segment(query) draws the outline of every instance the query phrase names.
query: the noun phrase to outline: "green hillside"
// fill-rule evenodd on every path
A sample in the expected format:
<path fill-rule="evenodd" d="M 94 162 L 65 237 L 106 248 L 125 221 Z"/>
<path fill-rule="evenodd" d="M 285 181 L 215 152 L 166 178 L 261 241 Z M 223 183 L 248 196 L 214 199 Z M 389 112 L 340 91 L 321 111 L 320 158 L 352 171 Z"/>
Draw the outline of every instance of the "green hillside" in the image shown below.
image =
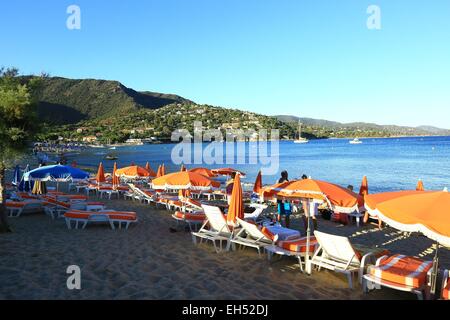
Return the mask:
<path fill-rule="evenodd" d="M 76 123 L 83 120 L 102 118 L 107 118 L 113 116 L 122 116 L 141 109 L 153 109 L 174 103 L 190 103 L 191 101 L 175 95 L 164 94 L 149 92 L 138 92 L 132 89 L 126 87 L 117 81 L 98 80 L 90 79 L 77 80 L 55 77 L 44 78 L 40 91 L 38 93 L 39 104 L 38 109 L 39 117 L 46 122 L 54 124 L 63 124 Z"/>

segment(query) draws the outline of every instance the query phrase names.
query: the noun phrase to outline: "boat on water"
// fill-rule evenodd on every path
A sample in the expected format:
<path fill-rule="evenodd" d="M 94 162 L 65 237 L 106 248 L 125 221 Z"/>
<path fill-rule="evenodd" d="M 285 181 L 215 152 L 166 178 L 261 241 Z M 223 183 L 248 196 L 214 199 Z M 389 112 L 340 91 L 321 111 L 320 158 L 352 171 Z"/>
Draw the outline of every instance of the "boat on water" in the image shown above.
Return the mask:
<path fill-rule="evenodd" d="M 299 120 L 298 127 L 298 139 L 294 140 L 294 143 L 299 144 L 304 144 L 309 142 L 309 140 L 305 138 L 301 137 L 302 129 L 302 124 Z"/>
<path fill-rule="evenodd" d="M 105 158 L 105 160 L 117 160 L 118 158 L 117 156 L 113 155 L 106 155 Z"/>
<path fill-rule="evenodd" d="M 362 144 L 362 141 L 357 138 L 356 138 L 352 140 L 348 143 L 353 144 Z"/>
<path fill-rule="evenodd" d="M 116 149 L 115 145 L 114 147 L 110 147 L 109 149 L 112 150 L 116 150 Z"/>

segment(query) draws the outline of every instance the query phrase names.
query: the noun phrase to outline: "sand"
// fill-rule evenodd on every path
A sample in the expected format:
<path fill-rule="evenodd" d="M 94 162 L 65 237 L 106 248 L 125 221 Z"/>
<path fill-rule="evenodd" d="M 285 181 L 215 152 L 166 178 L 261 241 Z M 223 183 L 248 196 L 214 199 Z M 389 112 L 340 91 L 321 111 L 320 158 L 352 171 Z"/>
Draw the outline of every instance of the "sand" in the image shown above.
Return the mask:
<path fill-rule="evenodd" d="M 286 257 L 269 262 L 265 255 L 258 256 L 257 251 L 249 248 L 242 250 L 216 254 L 211 244 L 194 245 L 190 233 L 182 228 L 173 233 L 168 230 L 176 225 L 169 212 L 136 202 L 120 200 L 104 200 L 108 208 L 138 212 L 139 223 L 130 226 L 129 230 L 112 230 L 106 225 L 90 225 L 84 230 L 68 230 L 63 220 L 53 220 L 42 213 L 27 214 L 10 221 L 14 233 L 0 234 L 0 299 L 334 299 L 416 299 L 415 295 L 387 289 L 377 290 L 364 295 L 358 283 L 354 289 L 349 289 L 344 275 L 327 271 L 313 272 L 312 277 L 302 274 L 295 259 Z M 319 230 L 350 237 L 352 242 L 366 245 L 381 244 L 392 252 L 418 256 L 432 260 L 432 241 L 422 236 L 414 235 L 405 238 L 402 233 L 390 228 L 379 231 L 371 224 L 359 228 L 353 225 L 343 226 L 329 221 L 319 220 Z M 81 269 L 81 290 L 68 290 L 66 284 L 67 277 L 66 268 L 70 265 L 78 265 Z M 442 249 L 440 253 L 441 266 L 450 267 L 450 250 Z M 292 224 L 304 234 L 300 218 L 294 218 Z"/>

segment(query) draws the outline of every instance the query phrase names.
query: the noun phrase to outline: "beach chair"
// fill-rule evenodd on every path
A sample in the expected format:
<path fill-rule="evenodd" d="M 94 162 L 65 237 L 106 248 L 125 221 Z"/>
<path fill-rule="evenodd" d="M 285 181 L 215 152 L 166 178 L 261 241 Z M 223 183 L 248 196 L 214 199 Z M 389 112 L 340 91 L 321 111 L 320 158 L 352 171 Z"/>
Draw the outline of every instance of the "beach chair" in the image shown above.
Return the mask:
<path fill-rule="evenodd" d="M 367 272 L 363 277 L 363 291 L 366 293 L 374 289 L 380 289 L 384 286 L 393 289 L 408 292 L 415 293 L 419 300 L 424 300 L 424 295 L 428 297 L 430 287 L 430 283 L 432 268 L 432 261 L 425 261 L 417 258 L 399 254 L 393 255 L 385 255 L 376 260 L 376 264 L 368 266 Z"/>
<path fill-rule="evenodd" d="M 441 295 L 441 298 L 444 300 L 450 300 L 450 279 L 449 270 L 445 270 L 443 276 Z"/>
<path fill-rule="evenodd" d="M 253 208 L 254 210 L 253 212 L 249 213 L 244 213 L 244 219 L 247 220 L 251 220 L 255 222 L 256 222 L 259 220 L 260 220 L 261 215 L 265 209 L 267 209 L 268 206 L 264 204 L 261 204 L 253 203 L 249 205 L 248 208 Z"/>
<path fill-rule="evenodd" d="M 206 205 L 202 205 L 202 207 L 206 216 L 206 220 L 201 227 L 198 232 L 191 232 L 194 244 L 198 243 L 197 242 L 197 238 L 199 238 L 201 244 L 203 240 L 211 241 L 212 242 L 217 253 L 221 252 L 223 249 L 222 242 L 224 241 L 227 243 L 225 251 L 229 250 L 230 239 L 232 238 L 232 231 L 228 225 L 226 220 L 222 212 L 218 207 Z M 217 246 L 216 242 L 220 242 L 220 247 Z"/>
<path fill-rule="evenodd" d="M 261 251 L 261 250 L 270 245 L 274 245 L 278 238 L 277 234 L 275 237 L 270 237 L 265 233 L 253 222 L 248 222 L 237 218 L 237 223 L 243 228 L 232 237 L 231 242 L 236 245 L 251 247 L 257 249 L 259 256 Z"/>
<path fill-rule="evenodd" d="M 101 211 L 97 212 L 93 212 L 77 210 L 71 210 L 64 213 L 64 216 L 68 229 L 79 229 L 85 229 L 88 223 L 106 223 L 110 225 L 111 229 L 115 230 L 116 228 L 115 224 L 117 223 L 119 229 L 123 229 L 127 230 L 130 224 L 138 221 L 137 216 L 135 212 L 121 212 L 110 210 Z"/>
<path fill-rule="evenodd" d="M 318 231 L 314 231 L 314 235 L 319 245 L 312 258 L 307 265 L 307 272 L 311 274 L 313 266 L 320 268 L 325 268 L 340 273 L 346 274 L 349 282 L 349 287 L 353 288 L 352 276 L 357 272 L 359 281 L 361 283 L 365 267 L 372 257 L 376 257 L 376 255 L 381 255 L 389 252 L 387 251 L 378 249 L 379 253 L 371 252 L 373 251 L 365 252 L 357 249 L 352 245 L 347 237 L 333 235 Z"/>
<path fill-rule="evenodd" d="M 202 211 L 196 212 L 188 212 L 176 211 L 172 216 L 177 222 L 177 224 L 181 222 L 182 222 L 188 225 L 191 232 L 193 232 L 195 228 L 196 227 L 203 224 L 203 223 L 206 219 L 206 215 Z"/>
<path fill-rule="evenodd" d="M 43 204 L 41 200 L 29 199 L 30 200 L 18 201 L 6 200 L 6 209 L 8 213 L 8 217 L 20 217 L 21 214 L 24 213 L 39 212 L 43 210 Z"/>

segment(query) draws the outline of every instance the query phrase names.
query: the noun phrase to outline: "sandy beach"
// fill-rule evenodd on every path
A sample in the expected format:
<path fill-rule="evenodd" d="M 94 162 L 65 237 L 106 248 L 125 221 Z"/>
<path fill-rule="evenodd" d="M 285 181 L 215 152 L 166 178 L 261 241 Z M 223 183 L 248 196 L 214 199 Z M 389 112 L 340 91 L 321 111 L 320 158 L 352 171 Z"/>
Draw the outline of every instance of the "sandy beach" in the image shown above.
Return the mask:
<path fill-rule="evenodd" d="M 169 212 L 136 202 L 120 200 L 104 200 L 108 208 L 138 212 L 139 221 L 127 230 L 112 230 L 106 225 L 90 225 L 84 230 L 68 230 L 63 220 L 54 220 L 42 213 L 26 214 L 18 218 L 9 220 L 14 232 L 0 235 L 0 299 L 250 299 L 416 299 L 415 295 L 386 289 L 378 290 L 364 295 L 359 284 L 349 290 L 345 276 L 327 271 L 315 272 L 310 277 L 301 273 L 295 259 L 286 257 L 269 262 L 265 255 L 258 256 L 256 250 L 248 249 L 216 254 L 211 244 L 194 245 L 189 232 L 180 227 L 176 233 L 169 230 L 176 225 Z M 380 245 L 394 252 L 417 256 L 431 260 L 433 255 L 432 241 L 420 235 L 406 236 L 390 227 L 380 231 L 371 224 L 358 229 L 355 225 L 345 226 L 320 219 L 319 230 L 349 237 L 353 243 L 367 245 Z M 81 267 L 81 290 L 68 290 L 66 286 L 66 267 L 74 264 Z M 440 266 L 450 266 L 450 251 L 443 248 L 440 252 Z M 300 218 L 293 218 L 292 227 L 304 233 Z"/>

